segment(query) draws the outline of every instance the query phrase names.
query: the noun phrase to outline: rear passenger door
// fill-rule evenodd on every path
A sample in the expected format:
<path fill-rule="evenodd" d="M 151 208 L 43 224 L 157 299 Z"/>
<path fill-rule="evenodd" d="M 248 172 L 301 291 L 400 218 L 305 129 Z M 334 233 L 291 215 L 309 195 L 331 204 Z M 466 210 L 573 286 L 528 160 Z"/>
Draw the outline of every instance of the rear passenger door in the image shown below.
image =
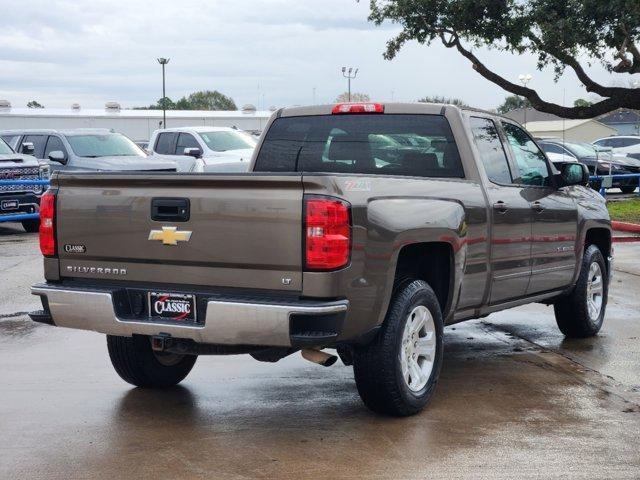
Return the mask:
<path fill-rule="evenodd" d="M 531 278 L 526 294 L 533 294 L 566 287 L 571 283 L 576 263 L 577 207 L 571 195 L 571 190 L 579 187 L 568 187 L 556 188 L 552 180 L 550 165 L 545 156 L 525 130 L 514 124 L 504 121 L 502 123 L 509 147 L 518 171 L 515 181 L 520 185 L 531 210 L 532 226 L 532 236 L 531 250 L 532 264 Z"/>
<path fill-rule="evenodd" d="M 483 117 L 470 117 L 470 124 L 476 146 L 487 177 L 486 190 L 491 211 L 490 246 L 490 259 L 491 283 L 489 303 L 494 304 L 524 296 L 527 290 L 531 269 L 530 257 L 531 243 L 531 211 L 530 202 L 525 198 L 522 186 L 514 184 L 514 167 L 508 157 L 497 125 L 492 119 Z"/>

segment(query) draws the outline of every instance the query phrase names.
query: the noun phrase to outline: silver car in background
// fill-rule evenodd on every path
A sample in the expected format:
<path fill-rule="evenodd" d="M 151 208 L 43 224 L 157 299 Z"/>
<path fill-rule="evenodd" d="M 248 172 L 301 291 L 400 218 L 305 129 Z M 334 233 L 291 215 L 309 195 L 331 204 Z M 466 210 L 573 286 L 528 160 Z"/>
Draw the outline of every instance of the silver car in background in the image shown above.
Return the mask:
<path fill-rule="evenodd" d="M 179 171 L 177 165 L 169 160 L 149 157 L 145 152 L 126 136 L 109 129 L 83 129 L 49 130 L 13 130 L 0 132 L 0 136 L 15 149 L 18 153 L 35 156 L 41 164 L 48 165 L 51 171 L 62 170 L 107 171 Z"/>

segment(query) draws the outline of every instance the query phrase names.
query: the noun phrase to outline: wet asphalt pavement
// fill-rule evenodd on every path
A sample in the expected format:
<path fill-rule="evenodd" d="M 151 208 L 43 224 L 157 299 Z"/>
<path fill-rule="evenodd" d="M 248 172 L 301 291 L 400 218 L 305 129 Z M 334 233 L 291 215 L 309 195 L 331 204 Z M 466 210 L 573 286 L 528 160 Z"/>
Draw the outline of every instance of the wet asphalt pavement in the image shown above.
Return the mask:
<path fill-rule="evenodd" d="M 200 357 L 192 373 L 179 387 L 161 392 L 136 389 L 121 381 L 110 365 L 103 335 L 33 324 L 22 312 L 38 308 L 37 299 L 29 295 L 28 286 L 42 277 L 36 235 L 23 234 L 18 226 L 0 226 L 0 479 L 111 479 L 126 478 L 235 479 L 258 478 L 448 478 L 591 478 L 640 479 L 640 243 L 616 245 L 616 269 L 605 325 L 598 338 L 566 341 L 557 329 L 550 306 L 530 305 L 445 329 L 445 362 L 434 402 L 420 415 L 405 419 L 378 417 L 365 409 L 358 398 L 351 368 L 337 364 L 329 369 L 313 365 L 294 355 L 276 364 L 258 363 L 248 356 Z"/>

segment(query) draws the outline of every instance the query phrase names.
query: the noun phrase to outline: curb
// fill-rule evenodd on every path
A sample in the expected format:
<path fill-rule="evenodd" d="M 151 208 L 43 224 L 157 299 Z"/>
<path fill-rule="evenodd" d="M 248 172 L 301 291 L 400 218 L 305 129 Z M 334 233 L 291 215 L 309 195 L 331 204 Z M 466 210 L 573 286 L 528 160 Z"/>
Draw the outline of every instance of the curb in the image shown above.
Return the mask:
<path fill-rule="evenodd" d="M 631 236 L 629 237 L 614 237 L 612 238 L 612 242 L 617 243 L 623 243 L 640 242 L 640 236 L 638 237 Z"/>
<path fill-rule="evenodd" d="M 632 233 L 636 233 L 640 234 L 640 224 L 616 221 L 612 221 L 611 224 L 613 230 L 622 231 Z"/>

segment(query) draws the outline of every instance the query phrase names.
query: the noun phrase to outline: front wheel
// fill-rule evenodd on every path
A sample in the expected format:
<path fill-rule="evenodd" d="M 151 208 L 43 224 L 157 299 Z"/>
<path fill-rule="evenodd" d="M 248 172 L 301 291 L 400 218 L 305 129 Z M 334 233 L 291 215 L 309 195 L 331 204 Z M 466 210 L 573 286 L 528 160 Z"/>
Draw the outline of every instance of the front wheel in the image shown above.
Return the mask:
<path fill-rule="evenodd" d="M 637 187 L 635 186 L 621 186 L 620 188 L 623 194 L 630 194 L 634 192 Z"/>
<path fill-rule="evenodd" d="M 554 304 L 555 317 L 559 328 L 564 335 L 571 338 L 584 338 L 596 335 L 601 328 L 604 318 L 608 295 L 608 274 L 604 257 L 596 245 L 589 245 L 585 250 L 582 261 L 580 274 L 576 285 L 571 294 L 558 300 Z"/>
<path fill-rule="evenodd" d="M 354 348 L 354 374 L 359 394 L 366 406 L 375 412 L 397 416 L 408 416 L 418 413 L 426 406 L 433 394 L 439 377 L 443 354 L 443 319 L 437 298 L 430 286 L 424 281 L 416 280 L 409 283 L 398 291 L 391 303 L 384 324 L 374 340 L 368 345 Z"/>
<path fill-rule="evenodd" d="M 151 347 L 151 341 L 149 337 L 140 335 L 135 335 L 131 337 L 124 337 L 107 335 L 107 343 L 110 359 L 115 370 L 123 380 L 138 387 L 157 388 L 164 388 L 176 385 L 186 377 L 193 367 L 197 358 L 197 355 L 183 355 L 161 352 L 155 352 Z"/>

